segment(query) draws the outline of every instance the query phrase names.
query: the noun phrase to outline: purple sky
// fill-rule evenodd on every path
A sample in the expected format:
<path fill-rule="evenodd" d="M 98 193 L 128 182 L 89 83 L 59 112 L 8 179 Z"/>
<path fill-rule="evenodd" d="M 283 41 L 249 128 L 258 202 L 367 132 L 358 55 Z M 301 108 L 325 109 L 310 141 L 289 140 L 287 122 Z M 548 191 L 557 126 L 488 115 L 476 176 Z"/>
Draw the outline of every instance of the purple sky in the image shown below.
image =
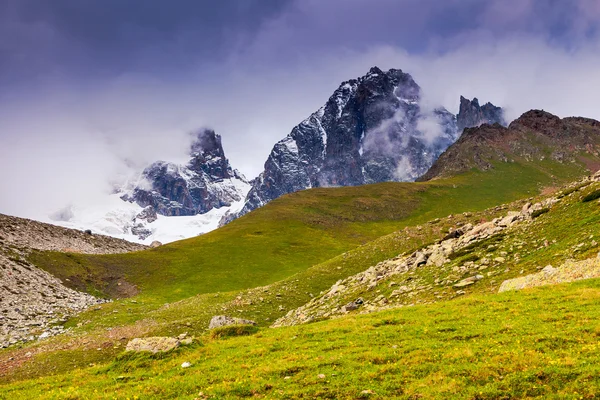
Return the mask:
<path fill-rule="evenodd" d="M 233 165 L 251 178 L 258 174 L 273 144 L 324 103 L 341 81 L 363 75 L 374 64 L 384 69 L 399 68 L 412 74 L 422 87 L 429 102 L 456 112 L 460 94 L 506 107 L 512 119 L 530 108 L 543 108 L 560 116 L 577 115 L 600 118 L 600 0 L 231 0 L 215 1 L 193 0 L 0 0 L 0 212 L 35 217 L 72 203 L 99 198 L 122 176 L 157 159 L 181 161 L 189 142 L 188 131 L 208 125 L 222 135 L 225 150 Z"/>

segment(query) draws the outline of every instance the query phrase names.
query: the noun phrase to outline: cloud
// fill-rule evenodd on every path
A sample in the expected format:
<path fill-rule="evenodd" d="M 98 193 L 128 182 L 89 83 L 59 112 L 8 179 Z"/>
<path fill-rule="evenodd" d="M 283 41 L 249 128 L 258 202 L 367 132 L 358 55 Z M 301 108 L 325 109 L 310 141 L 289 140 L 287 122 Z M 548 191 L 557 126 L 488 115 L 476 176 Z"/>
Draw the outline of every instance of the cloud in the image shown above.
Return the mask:
<path fill-rule="evenodd" d="M 46 2 L 22 1 L 0 11 L 0 53 L 2 57 L 0 103 L 0 212 L 37 217 L 75 202 L 101 201 L 115 181 L 154 160 L 185 161 L 190 139 L 188 132 L 207 125 L 222 135 L 224 148 L 233 165 L 251 178 L 259 173 L 274 143 L 288 134 L 295 125 L 322 106 L 342 81 L 364 75 L 374 64 L 383 69 L 398 68 L 410 73 L 423 89 L 424 99 L 432 109 L 440 104 L 456 114 L 460 95 L 506 107 L 509 120 L 532 108 L 542 108 L 560 116 L 579 115 L 600 119 L 600 92 L 592 89 L 600 86 L 599 2 L 588 0 L 564 3 L 548 0 L 508 1 L 500 0 L 399 1 L 333 0 L 326 2 L 311 0 L 284 3 L 265 15 L 266 5 L 251 9 L 252 21 L 236 24 L 243 11 L 230 20 L 225 11 L 218 11 L 214 23 L 204 30 L 194 28 L 199 20 L 183 18 L 184 8 L 171 10 L 163 28 L 159 8 L 127 28 L 127 11 L 113 22 L 111 10 L 101 16 L 112 32 L 105 32 L 101 24 L 86 26 L 96 8 L 75 10 L 69 18 Z M 438 135 L 434 122 L 422 126 L 427 138 Z"/>

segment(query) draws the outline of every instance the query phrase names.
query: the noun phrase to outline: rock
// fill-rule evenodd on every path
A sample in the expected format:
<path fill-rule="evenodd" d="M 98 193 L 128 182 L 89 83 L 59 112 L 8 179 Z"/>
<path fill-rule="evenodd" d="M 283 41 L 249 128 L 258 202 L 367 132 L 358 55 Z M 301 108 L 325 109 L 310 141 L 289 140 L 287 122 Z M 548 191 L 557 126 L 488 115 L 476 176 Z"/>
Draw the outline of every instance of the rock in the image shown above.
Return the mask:
<path fill-rule="evenodd" d="M 167 352 L 177 348 L 180 344 L 179 340 L 175 338 L 169 337 L 149 337 L 147 338 L 135 338 L 129 341 L 126 347 L 126 351 L 137 352 L 150 352 L 154 353 L 163 352 Z"/>
<path fill-rule="evenodd" d="M 191 363 L 189 362 L 185 362 L 181 364 L 181 368 L 187 368 L 191 367 Z"/>
<path fill-rule="evenodd" d="M 502 108 L 495 106 L 488 102 L 481 107 L 477 98 L 473 98 L 473 100 L 469 100 L 461 96 L 460 99 L 460 104 L 459 113 L 457 116 L 457 127 L 460 133 L 467 127 L 477 127 L 483 124 L 491 124 L 498 123 L 502 125 L 506 125 Z"/>
<path fill-rule="evenodd" d="M 124 201 L 135 202 L 145 209 L 140 217 L 148 222 L 155 216 L 150 211 L 143 213 L 149 207 L 159 214 L 167 216 L 173 216 L 194 215 L 208 212 L 214 208 L 225 207 L 243 199 L 249 184 L 243 175 L 231 167 L 222 147 L 221 137 L 212 130 L 205 129 L 197 132 L 196 137 L 190 148 L 190 160 L 186 166 L 162 161 L 158 161 L 145 168 L 142 175 L 146 184 L 135 187 L 132 191 L 121 197 Z"/>
<path fill-rule="evenodd" d="M 428 256 L 422 252 L 416 252 L 415 256 L 415 260 L 414 265 L 417 267 L 427 264 Z"/>
<path fill-rule="evenodd" d="M 209 324 L 209 329 L 219 328 L 220 327 L 234 325 L 258 325 L 255 321 L 244 319 L 221 315 L 219 316 L 213 316 Z"/>
<path fill-rule="evenodd" d="M 359 308 L 364 302 L 362 299 L 363 298 L 359 298 L 349 303 L 344 306 L 343 307 L 344 311 L 349 312 L 349 311 L 353 311 Z"/>
<path fill-rule="evenodd" d="M 142 210 L 142 211 L 138 213 L 134 219 L 134 222 L 138 220 L 140 220 L 144 221 L 148 223 L 151 223 L 157 220 L 158 217 L 155 208 L 150 205 L 146 207 Z"/>
<path fill-rule="evenodd" d="M 92 235 L 92 231 L 89 229 L 85 230 L 84 233 L 88 235 Z"/>
<path fill-rule="evenodd" d="M 320 379 L 325 379 L 326 377 L 326 375 L 324 374 L 319 374 L 317 377 Z"/>
<path fill-rule="evenodd" d="M 142 223 L 137 223 L 131 227 L 131 233 L 136 236 L 141 240 L 145 240 L 145 239 L 153 234 L 152 230 L 148 228 Z"/>
<path fill-rule="evenodd" d="M 477 275 L 464 279 L 457 283 L 452 286 L 455 288 L 460 288 L 472 285 L 479 280 L 483 279 L 483 275 Z"/>
<path fill-rule="evenodd" d="M 493 260 L 497 263 L 501 264 L 505 262 L 505 258 L 503 257 L 498 257 L 494 258 L 495 259 Z"/>
<path fill-rule="evenodd" d="M 498 222 L 498 224 L 499 226 L 504 227 L 508 227 L 512 225 L 518 218 L 518 214 L 508 213 L 510 214 L 503 218 Z"/>
<path fill-rule="evenodd" d="M 162 246 L 162 243 L 159 241 L 155 241 L 157 240 L 153 241 L 150 245 L 150 247 L 154 248 Z"/>
<path fill-rule="evenodd" d="M 44 332 L 40 335 L 39 335 L 38 339 L 41 340 L 47 338 L 51 336 L 51 333 L 47 331 Z"/>
<path fill-rule="evenodd" d="M 547 276 L 553 275 L 557 271 L 552 265 L 548 265 L 542 269 L 541 272 L 545 274 Z"/>

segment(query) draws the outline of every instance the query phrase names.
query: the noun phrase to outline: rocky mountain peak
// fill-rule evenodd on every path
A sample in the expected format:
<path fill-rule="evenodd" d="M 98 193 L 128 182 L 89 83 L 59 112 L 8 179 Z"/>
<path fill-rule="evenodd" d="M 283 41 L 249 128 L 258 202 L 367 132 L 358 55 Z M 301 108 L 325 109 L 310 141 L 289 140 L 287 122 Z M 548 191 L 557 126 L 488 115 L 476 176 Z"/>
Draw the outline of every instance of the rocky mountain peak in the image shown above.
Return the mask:
<path fill-rule="evenodd" d="M 127 201 L 135 202 L 142 207 L 152 207 L 159 214 L 170 216 L 188 216 L 205 213 L 214 208 L 229 207 L 232 203 L 241 201 L 250 187 L 244 176 L 231 167 L 222 147 L 221 137 L 212 130 L 208 129 L 201 129 L 195 135 L 195 139 L 190 147 L 190 160 L 187 165 L 179 165 L 171 162 L 157 161 L 146 168 L 142 173 L 141 183 L 121 198 Z"/>
<path fill-rule="evenodd" d="M 233 171 L 225 154 L 223 149 L 220 135 L 216 134 L 214 130 L 204 129 L 197 132 L 196 137 L 190 148 L 190 156 L 192 157 L 189 163 L 189 168 L 196 173 L 205 173 L 216 179 L 220 179 L 231 178 L 233 175 Z"/>
<path fill-rule="evenodd" d="M 442 107 L 433 110 L 421 106 L 421 88 L 411 75 L 399 69 L 391 69 L 386 72 L 374 66 L 364 76 L 342 82 L 323 106 L 299 124 L 283 139 L 275 145 L 264 166 L 264 170 L 254 182 L 240 215 L 259 207 L 283 194 L 318 186 L 350 186 L 387 181 L 410 181 L 425 173 L 440 153 L 456 140 L 462 130 L 457 129 L 457 117 Z M 480 107 L 477 100 L 469 101 L 465 99 L 461 116 L 462 127 L 500 121 L 501 109 L 490 104 Z"/>
<path fill-rule="evenodd" d="M 532 110 L 525 113 L 506 127 L 496 123 L 492 125 L 485 123 L 477 127 L 465 128 L 460 139 L 444 152 L 420 180 L 428 180 L 462 173 L 475 168 L 482 170 L 492 169 L 498 162 L 513 162 L 518 161 L 526 163 L 548 160 L 561 163 L 579 163 L 583 160 L 588 160 L 600 155 L 600 122 L 590 119 L 577 117 L 561 118 L 542 110 Z"/>
<path fill-rule="evenodd" d="M 561 125 L 561 119 L 557 116 L 543 110 L 530 110 L 523 114 L 508 126 L 513 129 L 526 128 L 537 130 L 541 129 L 544 131 L 549 131 L 558 129 Z"/>
<path fill-rule="evenodd" d="M 457 116 L 457 127 L 460 133 L 467 127 L 476 127 L 486 123 L 491 124 L 498 123 L 502 125 L 507 125 L 504 117 L 502 108 L 495 106 L 488 102 L 481 107 L 477 98 L 469 100 L 463 96 L 460 96 L 460 105 L 459 112 Z"/>

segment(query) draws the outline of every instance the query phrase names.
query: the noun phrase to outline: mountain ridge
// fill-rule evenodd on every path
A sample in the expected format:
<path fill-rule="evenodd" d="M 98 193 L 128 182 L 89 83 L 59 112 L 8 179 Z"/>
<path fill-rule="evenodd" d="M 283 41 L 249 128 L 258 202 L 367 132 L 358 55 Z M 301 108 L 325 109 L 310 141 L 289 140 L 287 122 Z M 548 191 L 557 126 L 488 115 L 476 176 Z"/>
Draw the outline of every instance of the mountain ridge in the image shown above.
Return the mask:
<path fill-rule="evenodd" d="M 460 135 L 461 131 L 457 124 L 473 126 L 486 122 L 505 123 L 501 108 L 488 103 L 481 108 L 476 98 L 470 101 L 461 96 L 461 108 L 457 117 L 442 107 L 427 111 L 421 104 L 421 89 L 410 74 L 394 68 L 384 72 L 377 67 L 372 67 L 367 74 L 359 78 L 342 82 L 329 99 L 326 104 L 295 127 L 286 137 L 275 144 L 264 165 L 264 170 L 256 179 L 245 200 L 244 206 L 239 213 L 226 216 L 221 224 L 226 223 L 286 193 L 320 186 L 350 186 L 387 181 L 411 181 L 424 174 L 440 153 L 453 143 Z"/>
<path fill-rule="evenodd" d="M 600 155 L 600 122 L 592 119 L 580 117 L 567 117 L 562 119 L 557 116 L 542 110 L 529 110 L 505 127 L 499 124 L 484 124 L 478 127 L 465 129 L 462 136 L 439 157 L 426 174 L 417 179 L 421 182 L 462 173 L 474 168 L 484 171 L 493 167 L 494 161 L 513 162 L 518 159 L 528 162 L 542 162 L 549 159 L 562 163 L 570 162 L 584 164 L 588 169 L 596 170 L 600 165 L 596 159 Z"/>

